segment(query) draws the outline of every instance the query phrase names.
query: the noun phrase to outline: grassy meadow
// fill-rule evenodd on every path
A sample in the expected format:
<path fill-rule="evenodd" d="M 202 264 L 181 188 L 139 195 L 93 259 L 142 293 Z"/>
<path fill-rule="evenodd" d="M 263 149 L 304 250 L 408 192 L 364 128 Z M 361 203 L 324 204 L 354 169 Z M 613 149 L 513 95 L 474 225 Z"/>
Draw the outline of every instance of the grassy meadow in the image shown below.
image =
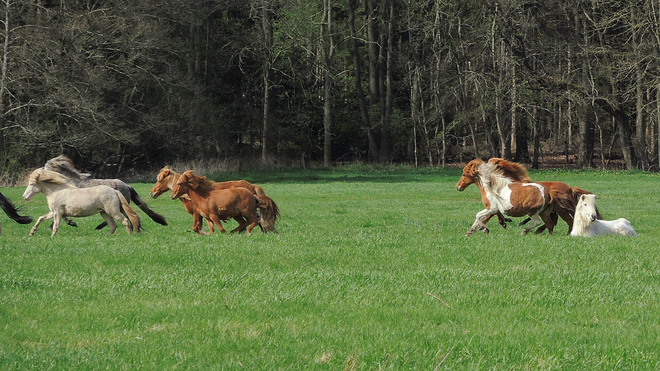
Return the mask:
<path fill-rule="evenodd" d="M 492 219 L 490 235 L 464 236 L 482 205 L 475 185 L 460 193 L 454 189 L 461 169 L 432 169 L 352 167 L 328 170 L 310 170 L 210 175 L 217 180 L 244 178 L 261 185 L 281 208 L 280 234 L 229 235 L 199 236 L 191 232 L 191 216 L 166 194 L 155 200 L 147 197 L 152 184 L 132 184 L 151 208 L 167 217 L 170 226 L 158 226 L 136 207 L 146 231 L 129 237 L 121 225 L 113 235 L 93 229 L 101 220 L 100 216 L 76 219 L 78 228 L 63 225 L 52 239 L 46 221 L 32 238 L 27 236 L 31 225 L 18 225 L 0 212 L 0 370 L 190 370 L 285 370 L 604 369 L 660 369 L 660 243 L 658 189 L 660 175 L 640 172 L 548 171 L 530 172 L 534 180 L 558 180 L 596 192 L 599 208 L 606 219 L 629 218 L 640 237 L 570 238 L 561 219 L 554 235 L 519 235 L 522 228 L 512 223 L 507 232 Z M 20 198 L 25 187 L 1 188 L 1 192 L 34 219 L 47 211 L 43 194 L 26 203 Z"/>

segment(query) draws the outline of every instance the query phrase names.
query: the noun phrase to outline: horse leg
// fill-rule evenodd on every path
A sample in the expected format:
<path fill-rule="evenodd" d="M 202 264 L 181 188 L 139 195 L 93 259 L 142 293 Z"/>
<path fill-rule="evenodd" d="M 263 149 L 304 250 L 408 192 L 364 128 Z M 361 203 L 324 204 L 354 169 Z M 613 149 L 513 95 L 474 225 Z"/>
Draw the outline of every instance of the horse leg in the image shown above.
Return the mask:
<path fill-rule="evenodd" d="M 32 228 L 29 233 L 29 236 L 33 236 L 35 233 L 40 224 L 45 220 L 50 219 L 54 217 L 54 213 L 52 212 L 50 212 L 46 214 L 39 217 L 35 224 Z"/>
<path fill-rule="evenodd" d="M 198 234 L 199 235 L 200 235 L 204 234 L 202 228 L 203 230 L 202 223 L 202 219 L 203 219 L 201 215 L 195 211 L 195 212 L 190 213 L 193 215 L 193 225 L 192 230 Z"/>
<path fill-rule="evenodd" d="M 475 221 L 471 227 L 466 234 L 467 237 L 477 230 L 484 230 L 484 233 L 488 234 L 488 230 L 487 226 L 484 222 L 488 216 L 494 215 L 498 211 L 496 210 L 485 209 L 477 213 Z"/>
<path fill-rule="evenodd" d="M 557 223 L 558 217 L 557 213 L 553 211 L 552 207 L 548 207 L 540 213 L 540 216 L 548 230 L 550 236 L 554 231 L 554 227 L 555 227 Z"/>
<path fill-rule="evenodd" d="M 210 217 L 212 223 L 209 222 L 209 227 L 212 227 L 213 223 L 216 227 L 217 226 L 221 233 L 226 233 L 226 230 L 222 224 L 220 219 L 217 214 L 211 214 Z M 208 223 L 208 218 L 207 221 Z"/>
<path fill-rule="evenodd" d="M 539 213 L 532 215 L 530 215 L 532 221 L 532 225 L 524 229 L 523 230 L 521 234 L 521 235 L 525 235 L 531 230 L 535 228 L 543 223 L 542 219 L 539 217 Z"/>
<path fill-rule="evenodd" d="M 53 220 L 51 237 L 54 237 L 56 234 L 60 226 L 62 219 L 62 218 L 61 214 L 55 212 Z"/>
<path fill-rule="evenodd" d="M 117 227 L 116 221 L 106 212 L 103 210 L 100 214 L 109 228 L 110 232 L 110 235 L 114 233 Z M 123 220 L 122 219 L 122 224 L 124 224 L 125 225 Z M 122 214 L 122 218 L 125 219 L 123 216 Z M 130 235 L 130 230 L 129 233 Z"/>
<path fill-rule="evenodd" d="M 238 232 L 240 233 L 246 230 L 246 229 L 249 224 L 249 223 L 244 217 L 239 215 L 239 216 L 234 217 L 234 219 L 239 225 L 234 229 L 229 233 L 232 233 Z"/>

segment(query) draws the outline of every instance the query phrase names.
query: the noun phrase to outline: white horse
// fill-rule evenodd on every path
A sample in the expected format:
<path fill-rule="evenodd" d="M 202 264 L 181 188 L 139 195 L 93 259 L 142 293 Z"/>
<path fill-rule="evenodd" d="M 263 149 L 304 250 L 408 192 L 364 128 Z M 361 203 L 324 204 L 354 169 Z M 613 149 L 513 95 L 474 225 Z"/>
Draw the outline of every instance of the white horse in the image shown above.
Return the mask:
<path fill-rule="evenodd" d="M 23 195 L 24 200 L 28 200 L 41 191 L 46 197 L 50 212 L 40 217 L 28 235 L 33 236 L 39 225 L 46 219 L 54 219 L 51 237 L 56 234 L 63 217 L 67 216 L 82 217 L 93 215 L 100 213 L 110 228 L 110 234 L 114 233 L 117 227 L 115 219 L 120 221 L 129 234 L 140 229 L 140 221 L 139 217 L 127 202 L 120 192 L 108 186 L 100 186 L 85 188 L 78 188 L 70 179 L 58 173 L 40 168 L 31 173 L 28 185 Z"/>
<path fill-rule="evenodd" d="M 584 236 L 588 237 L 602 235 L 614 235 L 637 236 L 637 234 L 627 219 L 623 218 L 611 221 L 601 220 L 597 219 L 595 195 L 591 194 L 585 194 L 580 196 L 575 211 L 573 227 L 570 236 Z"/>

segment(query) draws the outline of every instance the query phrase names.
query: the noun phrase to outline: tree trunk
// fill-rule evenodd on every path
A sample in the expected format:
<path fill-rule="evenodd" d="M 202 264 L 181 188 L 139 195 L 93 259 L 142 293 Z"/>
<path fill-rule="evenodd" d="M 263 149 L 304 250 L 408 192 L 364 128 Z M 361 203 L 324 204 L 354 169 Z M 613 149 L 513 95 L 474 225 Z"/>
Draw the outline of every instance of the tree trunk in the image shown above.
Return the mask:
<path fill-rule="evenodd" d="M 355 0 L 349 0 L 349 24 L 351 35 L 354 66 L 355 82 L 357 98 L 359 104 L 361 116 L 368 140 L 369 156 L 373 162 L 378 162 L 379 156 L 379 150 L 373 132 L 369 115 L 369 110 L 366 101 L 365 95 L 362 86 L 362 76 L 358 41 L 355 28 Z"/>
<path fill-rule="evenodd" d="M 383 12 L 384 18 L 387 13 L 389 19 L 386 25 L 382 44 L 384 45 L 385 51 L 385 58 L 380 58 L 386 62 L 381 64 L 383 73 L 381 75 L 381 96 L 384 95 L 384 99 L 381 99 L 381 131 L 380 162 L 385 163 L 390 163 L 390 144 L 389 125 L 391 117 L 393 95 L 392 88 L 392 39 L 394 16 L 394 0 L 386 0 Z M 384 46 L 381 46 L 382 51 Z"/>
<path fill-rule="evenodd" d="M 334 48 L 332 33 L 332 0 L 324 0 L 324 18 L 322 24 L 322 37 L 321 39 L 324 63 L 324 112 L 323 116 L 324 128 L 324 166 L 331 166 L 331 149 L 332 137 L 331 132 L 333 116 L 332 109 L 332 92 L 333 80 L 331 70 Z"/>
<path fill-rule="evenodd" d="M 268 132 L 271 120 L 272 102 L 272 83 L 271 85 L 272 73 L 273 34 L 272 19 L 272 13 L 270 7 L 269 0 L 262 0 L 262 26 L 264 37 L 264 43 L 266 56 L 263 68 L 264 98 L 262 138 L 262 151 L 261 158 L 262 162 L 267 162 L 268 160 L 267 150 L 268 148 L 267 144 L 269 132 Z"/>
<path fill-rule="evenodd" d="M 6 103 L 5 99 L 6 95 L 7 85 L 8 69 L 11 35 L 11 0 L 5 0 L 5 35 L 2 66 L 0 80 L 0 153 L 2 153 L 4 149 L 4 134 Z"/>
<path fill-rule="evenodd" d="M 380 81 L 379 68 L 379 43 L 377 10 L 375 4 L 374 6 L 376 0 L 365 0 L 365 7 L 367 14 L 367 25 L 366 23 L 369 60 L 369 76 L 370 98 L 371 105 L 379 104 L 380 100 L 379 79 Z"/>

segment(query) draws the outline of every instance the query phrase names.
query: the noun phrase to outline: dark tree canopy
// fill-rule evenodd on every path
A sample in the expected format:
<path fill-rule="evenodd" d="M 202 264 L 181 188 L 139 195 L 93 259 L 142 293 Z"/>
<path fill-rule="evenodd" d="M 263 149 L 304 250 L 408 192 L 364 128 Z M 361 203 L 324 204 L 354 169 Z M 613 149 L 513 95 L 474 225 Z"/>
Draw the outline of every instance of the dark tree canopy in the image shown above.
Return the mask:
<path fill-rule="evenodd" d="M 237 159 L 288 164 L 355 162 L 407 163 L 422 166 L 441 166 L 478 157 L 504 157 L 538 166 L 551 159 L 581 167 L 614 167 L 658 169 L 660 122 L 660 6 L 654 2 L 593 0 L 555 1 L 326 0 L 322 3 L 299 0 L 119 1 L 20 0 L 2 2 L 2 73 L 0 77 L 0 149 L 4 173 L 18 173 L 62 153 L 89 166 L 114 164 L 108 171 L 118 173 L 130 169 L 153 169 L 174 161 Z"/>

